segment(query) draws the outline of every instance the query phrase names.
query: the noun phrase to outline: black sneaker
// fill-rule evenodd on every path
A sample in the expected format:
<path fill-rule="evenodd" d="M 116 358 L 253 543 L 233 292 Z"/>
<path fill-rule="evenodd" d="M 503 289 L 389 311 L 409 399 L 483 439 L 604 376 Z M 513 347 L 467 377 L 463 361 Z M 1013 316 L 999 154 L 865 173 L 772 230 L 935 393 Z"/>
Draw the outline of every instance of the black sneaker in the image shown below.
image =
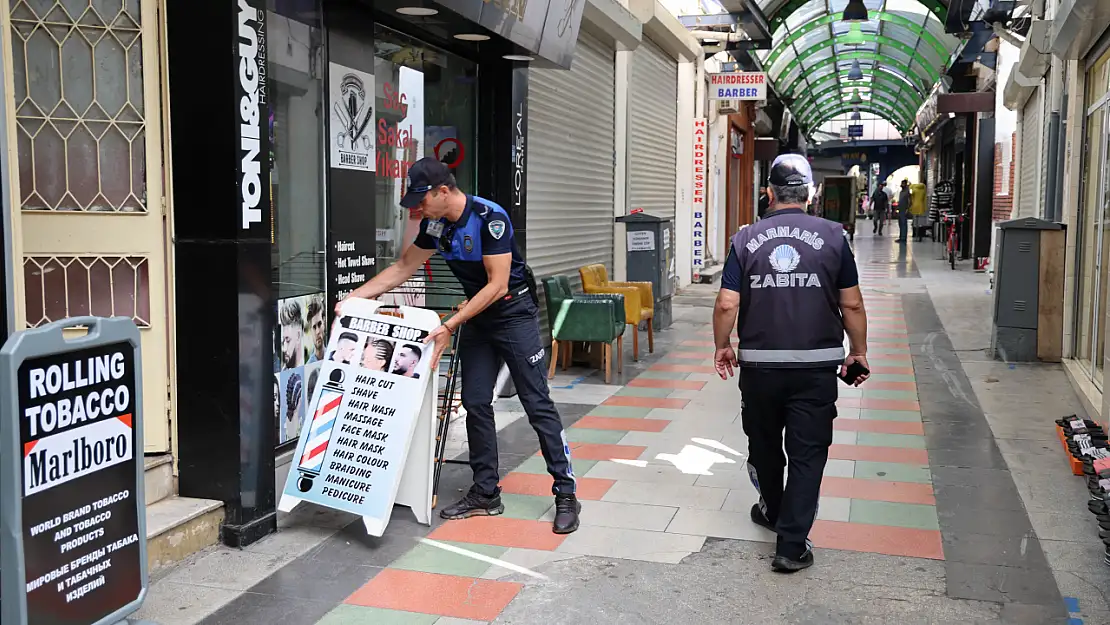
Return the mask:
<path fill-rule="evenodd" d="M 751 519 L 754 523 L 775 533 L 775 524 L 768 519 L 761 509 L 758 503 L 752 505 L 751 512 Z"/>
<path fill-rule="evenodd" d="M 500 497 L 500 490 L 492 496 L 487 496 L 479 492 L 476 486 L 472 486 L 469 492 L 459 501 L 441 511 L 440 516 L 445 519 L 452 520 L 464 519 L 475 516 L 490 516 L 499 515 L 504 512 L 504 506 Z"/>
<path fill-rule="evenodd" d="M 781 555 L 776 555 L 772 562 L 772 570 L 781 573 L 794 573 L 803 570 L 812 566 L 814 562 L 814 557 L 811 549 L 807 549 L 799 558 L 794 559 Z"/>
<path fill-rule="evenodd" d="M 581 505 L 574 494 L 557 494 L 555 497 L 555 515 L 552 530 L 555 534 L 568 534 L 576 531 L 579 527 L 579 514 L 581 511 Z"/>

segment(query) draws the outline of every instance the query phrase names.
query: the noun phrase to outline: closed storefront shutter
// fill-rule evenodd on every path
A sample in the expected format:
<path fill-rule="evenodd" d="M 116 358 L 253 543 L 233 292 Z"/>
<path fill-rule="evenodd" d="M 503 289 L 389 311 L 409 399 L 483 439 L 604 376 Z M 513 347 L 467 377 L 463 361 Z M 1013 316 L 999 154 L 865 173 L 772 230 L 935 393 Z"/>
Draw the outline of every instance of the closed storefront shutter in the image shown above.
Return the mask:
<path fill-rule="evenodd" d="M 1041 200 L 1038 196 L 1040 189 L 1040 146 L 1043 129 L 1042 120 L 1042 91 L 1039 87 L 1027 102 L 1022 114 L 1021 127 L 1020 165 L 1021 169 L 1018 213 L 1015 217 L 1038 216 Z"/>
<path fill-rule="evenodd" d="M 571 70 L 529 69 L 527 199 L 527 259 L 538 278 L 558 274 L 568 275 L 576 291 L 580 291 L 579 266 L 602 262 L 610 272 L 613 266 L 614 190 L 614 50 L 584 31 L 579 37 Z"/>
<path fill-rule="evenodd" d="M 678 71 L 676 61 L 649 39 L 645 38 L 633 54 L 629 92 L 630 103 L 629 128 L 629 208 L 642 208 L 647 214 L 674 219 L 676 204 L 677 89 Z"/>

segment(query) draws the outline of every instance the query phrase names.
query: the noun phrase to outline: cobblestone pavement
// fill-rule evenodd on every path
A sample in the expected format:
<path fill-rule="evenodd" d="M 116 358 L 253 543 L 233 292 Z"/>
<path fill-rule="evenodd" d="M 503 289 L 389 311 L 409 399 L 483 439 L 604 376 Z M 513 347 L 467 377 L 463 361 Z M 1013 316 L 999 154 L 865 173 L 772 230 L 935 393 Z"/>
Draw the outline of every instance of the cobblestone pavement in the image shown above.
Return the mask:
<path fill-rule="evenodd" d="M 841 388 L 834 436 L 815 528 L 816 566 L 787 578 L 769 572 L 775 535 L 751 523 L 748 512 L 757 497 L 746 470 L 747 441 L 739 422 L 740 398 L 735 379 L 723 382 L 713 373 L 710 310 L 716 287 L 694 286 L 675 299 L 675 326 L 659 334 L 655 353 L 627 359 L 624 374 L 605 386 L 597 373 L 579 370 L 559 374 L 551 385 L 567 426 L 583 509 L 581 529 L 566 537 L 551 533 L 551 482 L 529 427 L 512 401 L 499 403 L 505 515 L 437 523 L 430 530 L 412 522 L 408 510 L 398 509 L 383 539 L 367 538 L 350 518 L 307 509 L 282 519 L 283 531 L 242 552 L 218 548 L 160 578 L 146 611 L 165 625 L 180 623 L 401 624 L 524 623 L 1065 623 L 1071 617 L 1087 623 L 1110 623 L 1103 589 L 1064 598 L 1059 590 L 1072 573 L 1096 585 L 1107 582 L 1094 524 L 1059 525 L 1075 572 L 1062 573 L 1060 561 L 1050 566 L 1029 517 L 1036 491 L 1011 471 L 996 439 L 998 427 L 982 407 L 931 297 L 953 279 L 983 292 L 987 278 L 964 271 L 939 274 L 931 242 L 899 247 L 889 239 L 861 235 L 856 244 L 869 321 L 871 379 L 860 389 Z M 1041 479 L 1059 480 L 1076 499 L 1053 504 L 1083 509 L 1084 499 L 1067 471 L 1060 448 L 1041 445 Z M 442 501 L 467 487 L 468 468 L 454 465 L 445 471 Z M 1046 410 L 1065 410 L 1076 403 L 1061 374 L 1050 392 L 1061 398 Z M 1028 416 L 1023 426 L 1053 435 L 1052 412 Z M 1045 391 L 1033 375 L 1009 392 L 1034 398 Z M 1014 367 L 990 373 L 1004 379 Z"/>

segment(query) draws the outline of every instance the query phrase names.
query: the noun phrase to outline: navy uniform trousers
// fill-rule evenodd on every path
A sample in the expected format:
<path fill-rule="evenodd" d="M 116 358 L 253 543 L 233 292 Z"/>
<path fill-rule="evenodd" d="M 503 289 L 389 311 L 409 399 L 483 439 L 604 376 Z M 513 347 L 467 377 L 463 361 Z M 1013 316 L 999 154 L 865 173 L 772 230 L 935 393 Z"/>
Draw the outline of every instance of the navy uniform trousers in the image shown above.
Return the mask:
<path fill-rule="evenodd" d="M 548 471 L 554 479 L 553 494 L 574 494 L 576 484 L 562 422 L 549 392 L 544 356 L 545 352 L 540 336 L 537 307 L 527 294 L 506 302 L 498 302 L 468 322 L 462 330 L 459 348 L 462 367 L 462 403 L 467 412 L 466 421 L 470 462 L 475 484 L 484 495 L 492 495 L 497 492 L 499 480 L 498 465 L 497 432 L 492 405 L 493 395 L 501 360 L 506 363 L 529 421 L 537 434 Z"/>
<path fill-rule="evenodd" d="M 808 549 L 808 536 L 816 518 L 822 478 L 833 436 L 833 422 L 836 416 L 837 372 L 835 368 L 810 369 L 762 368 L 742 367 L 740 373 L 740 386 L 742 397 L 742 424 L 749 443 L 748 471 L 760 497 L 759 504 L 765 515 L 775 526 L 778 537 L 778 554 L 797 559 Z M 788 474 L 784 489 L 784 469 L 788 466 Z M 784 431 L 786 456 L 783 455 Z"/>

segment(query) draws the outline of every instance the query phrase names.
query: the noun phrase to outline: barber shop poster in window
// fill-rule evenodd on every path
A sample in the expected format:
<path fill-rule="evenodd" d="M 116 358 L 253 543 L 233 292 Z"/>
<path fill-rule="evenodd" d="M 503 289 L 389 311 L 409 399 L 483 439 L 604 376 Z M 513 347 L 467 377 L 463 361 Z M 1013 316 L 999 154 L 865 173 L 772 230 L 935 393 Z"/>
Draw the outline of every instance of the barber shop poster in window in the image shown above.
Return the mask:
<path fill-rule="evenodd" d="M 325 348 L 327 340 L 327 328 L 323 293 L 307 295 L 278 300 L 276 315 L 278 323 L 274 330 L 274 409 L 276 417 L 277 439 L 279 445 L 295 440 L 298 436 L 305 412 L 305 407 L 319 380 L 320 368 L 325 358 Z"/>

